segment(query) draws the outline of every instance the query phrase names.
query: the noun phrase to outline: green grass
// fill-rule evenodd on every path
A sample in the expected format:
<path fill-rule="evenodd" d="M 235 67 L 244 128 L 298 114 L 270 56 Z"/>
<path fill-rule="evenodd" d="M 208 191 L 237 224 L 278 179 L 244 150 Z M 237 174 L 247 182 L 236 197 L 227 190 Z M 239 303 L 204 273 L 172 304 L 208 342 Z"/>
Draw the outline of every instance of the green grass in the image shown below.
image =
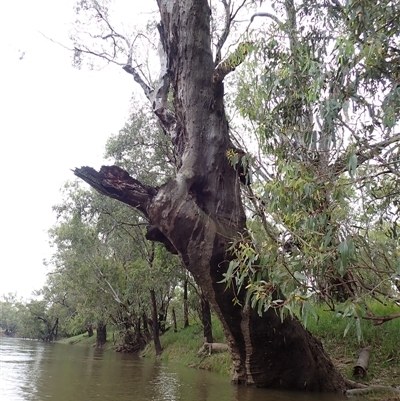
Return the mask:
<path fill-rule="evenodd" d="M 371 354 L 367 375 L 363 381 L 372 384 L 387 384 L 391 385 L 400 383 L 400 319 L 395 319 L 382 324 L 383 325 L 374 326 L 372 321 L 361 319 L 360 323 L 362 336 L 359 341 L 354 324 L 344 337 L 344 333 L 349 320 L 339 316 L 335 316 L 334 312 L 327 311 L 322 307 L 318 307 L 317 311 L 319 318 L 317 322 L 315 319 L 310 319 L 306 328 L 322 341 L 325 349 L 334 361 L 338 367 L 348 378 L 352 379 L 352 373 L 354 365 L 357 360 L 359 352 L 363 347 L 370 346 L 373 348 Z M 382 316 L 398 312 L 398 308 L 394 307 L 388 307 L 378 304 L 374 304 L 371 308 L 376 315 Z"/>
<path fill-rule="evenodd" d="M 308 322 L 307 329 L 322 341 L 325 349 L 339 370 L 347 377 L 352 380 L 353 367 L 357 360 L 359 352 L 363 347 L 373 346 L 367 375 L 362 382 L 369 384 L 398 385 L 400 381 L 400 318 L 390 321 L 375 327 L 372 322 L 365 320 L 361 320 L 362 338 L 359 343 L 355 327 L 351 327 L 344 337 L 344 333 L 349 320 L 339 317 L 335 317 L 334 313 L 324 310 L 324 306 L 316 309 L 319 317 L 318 321 L 310 318 Z M 201 325 L 197 323 L 175 333 L 171 329 L 161 337 L 163 352 L 160 359 L 164 361 L 178 362 L 186 366 L 214 371 L 228 375 L 231 370 L 231 359 L 227 353 L 222 353 L 199 357 L 197 353 L 203 342 Z M 213 334 L 215 342 L 225 342 L 221 324 L 214 318 L 213 323 Z M 396 310 L 377 304 L 372 308 L 375 313 L 381 316 L 396 312 Z M 155 357 L 154 346 L 150 343 L 143 354 L 148 357 Z"/>
<path fill-rule="evenodd" d="M 160 338 L 163 350 L 160 360 L 167 362 L 173 362 L 182 364 L 185 366 L 199 369 L 203 369 L 227 375 L 229 375 L 231 370 L 231 359 L 228 352 L 215 353 L 211 355 L 199 356 L 198 352 L 203 343 L 203 332 L 200 323 L 192 323 L 188 328 L 182 329 L 175 333 L 171 330 L 168 331 Z M 217 319 L 213 319 L 213 336 L 215 342 L 225 342 L 225 340 L 221 326 Z M 142 355 L 146 357 L 155 357 L 155 353 L 153 344 L 149 344 L 143 352 Z"/>

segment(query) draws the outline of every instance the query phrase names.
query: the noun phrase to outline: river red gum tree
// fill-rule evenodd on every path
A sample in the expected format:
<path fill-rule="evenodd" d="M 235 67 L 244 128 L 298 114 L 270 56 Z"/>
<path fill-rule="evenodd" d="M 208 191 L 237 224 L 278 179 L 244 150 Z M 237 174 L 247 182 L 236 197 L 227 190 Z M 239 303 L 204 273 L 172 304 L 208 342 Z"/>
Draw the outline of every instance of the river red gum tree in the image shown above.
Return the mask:
<path fill-rule="evenodd" d="M 158 0 L 161 19 L 159 30 L 166 63 L 159 86 L 154 89 L 147 87 L 130 63 L 124 67 L 142 87 L 150 101 L 163 129 L 171 138 L 180 163 L 177 175 L 158 188 L 152 187 L 138 181 L 116 166 L 104 167 L 98 172 L 88 166 L 76 169 L 75 174 L 103 194 L 130 205 L 144 214 L 150 223 L 147 235 L 148 239 L 164 243 L 168 250 L 178 254 L 205 294 L 222 323 L 233 360 L 233 382 L 264 387 L 320 391 L 343 391 L 346 384 L 325 353 L 319 341 L 311 336 L 296 319 L 288 317 L 283 321 L 271 308 L 260 317 L 253 309 L 233 305 L 234 289 L 219 283 L 227 269 L 231 257 L 228 250 L 234 240 L 246 233 L 246 219 L 241 199 L 240 185 L 237 174 L 228 161 L 226 151 L 232 148 L 223 100 L 223 78 L 237 66 L 245 51 L 219 64 L 214 62 L 211 48 L 210 17 L 211 12 L 207 0 Z M 166 97 L 170 90 L 173 94 L 173 111 L 166 109 Z M 238 298 L 244 300 L 243 289 Z"/>

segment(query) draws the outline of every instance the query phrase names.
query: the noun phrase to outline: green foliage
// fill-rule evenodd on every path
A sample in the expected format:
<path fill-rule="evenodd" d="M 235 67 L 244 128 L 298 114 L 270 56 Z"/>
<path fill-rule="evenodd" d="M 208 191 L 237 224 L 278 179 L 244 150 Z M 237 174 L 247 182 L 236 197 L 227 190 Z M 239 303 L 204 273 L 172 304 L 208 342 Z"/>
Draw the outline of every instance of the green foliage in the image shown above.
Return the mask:
<path fill-rule="evenodd" d="M 338 1 L 329 5 L 305 0 L 296 2 L 275 1 L 272 5 L 281 24 L 266 24 L 249 34 L 257 48 L 248 58 L 237 81 L 238 92 L 231 106 L 241 114 L 246 132 L 255 132 L 255 139 L 260 146 L 258 159 L 253 174 L 253 193 L 249 194 L 249 208 L 255 212 L 249 226 L 252 236 L 233 243 L 232 248 L 235 258 L 231 261 L 224 280 L 229 285 L 235 284 L 239 292 L 246 290 L 246 301 L 261 313 L 269 308 L 276 308 L 283 317 L 297 311 L 305 323 L 315 312 L 312 302 L 317 299 L 325 302 L 331 310 L 340 312 L 349 319 L 347 330 L 354 324 L 361 339 L 360 318 L 371 314 L 370 304 L 374 300 L 388 302 L 399 297 L 398 286 L 399 264 L 397 228 L 399 175 L 397 169 L 400 137 L 396 130 L 399 119 L 399 36 L 400 6 L 391 2 L 353 1 L 342 5 Z M 237 164 L 235 154 L 230 154 L 231 164 Z M 264 228 L 264 238 L 260 233 L 260 227 Z"/>
<path fill-rule="evenodd" d="M 112 159 L 113 163 L 123 168 L 142 182 L 152 185 L 160 184 L 165 181 L 165 178 L 171 175 L 178 162 L 174 153 L 170 139 L 161 130 L 154 115 L 142 105 L 136 104 L 129 121 L 117 135 L 113 135 L 107 140 L 105 158 Z"/>
<path fill-rule="evenodd" d="M 176 258 L 169 254 L 162 248 L 151 243 L 144 238 L 146 221 L 124 205 L 103 197 L 91 190 L 82 190 L 76 182 L 65 186 L 65 202 L 55 207 L 59 217 L 59 223 L 49 231 L 55 251 L 52 261 L 55 270 L 48 280 L 49 290 L 55 299 L 63 293 L 65 297 L 63 305 L 71 310 L 71 318 L 67 324 L 71 333 L 83 332 L 89 325 L 96 326 L 98 321 L 115 325 L 120 331 L 138 330 L 142 316 L 150 316 L 149 290 L 155 289 L 160 312 L 167 308 L 176 283 L 176 278 L 173 271 L 177 263 Z"/>
<path fill-rule="evenodd" d="M 400 320 L 393 320 L 382 325 L 374 326 L 371 321 L 353 318 L 349 319 L 345 318 L 342 313 L 335 313 L 327 310 L 320 305 L 315 308 L 318 318 L 309 320 L 308 328 L 312 333 L 322 340 L 324 347 L 334 359 L 341 362 L 346 361 L 341 370 L 351 378 L 353 367 L 357 359 L 360 348 L 371 345 L 372 349 L 366 381 L 370 383 L 374 382 L 391 384 L 392 378 L 397 375 L 396 370 L 400 362 L 400 354 L 398 345 L 398 335 L 400 328 Z M 397 308 L 393 305 L 384 306 L 376 302 L 372 302 L 371 307 L 374 314 L 383 316 L 396 312 Z"/>
<path fill-rule="evenodd" d="M 54 207 L 57 217 L 57 222 L 49 231 L 50 240 L 54 249 L 53 258 L 47 263 L 53 269 L 41 294 L 49 308 L 54 308 L 57 304 L 59 318 L 68 334 L 79 334 L 91 327 L 95 328 L 98 322 L 114 326 L 121 338 L 130 340 L 150 333 L 142 333 L 150 313 L 150 291 L 154 291 L 160 316 L 165 316 L 179 278 L 175 271 L 179 263 L 176 257 L 166 252 L 164 248 L 146 240 L 145 235 L 148 222 L 134 210 L 120 203 L 100 195 L 93 190 L 84 189 L 78 182 L 66 182 L 63 191 L 63 201 Z M 130 121 L 118 134 L 110 138 L 106 147 L 106 155 L 113 163 L 121 166 L 149 184 L 156 185 L 162 177 L 170 174 L 172 153 L 170 142 L 157 126 L 154 117 L 139 106 L 132 114 Z"/>
<path fill-rule="evenodd" d="M 22 306 L 23 306 L 22 302 L 17 299 L 16 294 L 10 294 L 6 295 L 3 295 L 0 301 L 0 326 L 7 336 L 14 336 L 18 334 L 21 330 Z"/>

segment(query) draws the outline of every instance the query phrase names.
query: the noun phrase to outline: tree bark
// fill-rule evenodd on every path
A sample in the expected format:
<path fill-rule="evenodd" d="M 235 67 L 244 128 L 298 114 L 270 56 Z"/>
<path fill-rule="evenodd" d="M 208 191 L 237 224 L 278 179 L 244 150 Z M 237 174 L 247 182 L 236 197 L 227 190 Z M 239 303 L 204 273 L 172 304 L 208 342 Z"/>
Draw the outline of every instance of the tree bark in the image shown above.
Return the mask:
<path fill-rule="evenodd" d="M 190 327 L 189 326 L 189 320 L 188 301 L 188 279 L 187 277 L 184 281 L 183 292 L 183 312 L 184 328 Z"/>
<path fill-rule="evenodd" d="M 86 328 L 88 333 L 88 337 L 92 337 L 94 333 L 93 332 L 93 327 L 94 326 L 90 325 Z"/>
<path fill-rule="evenodd" d="M 57 317 L 52 329 L 52 336 L 53 340 L 57 340 L 58 336 L 58 332 L 59 318 Z"/>
<path fill-rule="evenodd" d="M 176 333 L 178 331 L 177 328 L 177 321 L 176 317 L 175 308 L 172 308 L 172 312 L 173 324 L 174 332 Z"/>
<path fill-rule="evenodd" d="M 150 290 L 151 301 L 152 319 L 153 339 L 156 353 L 156 357 L 157 356 L 161 355 L 162 351 L 162 347 L 160 342 L 159 333 L 160 333 L 159 329 L 159 325 L 157 311 L 157 304 L 156 299 L 155 292 L 152 288 L 152 290 Z"/>
<path fill-rule="evenodd" d="M 372 349 L 371 345 L 367 347 L 363 348 L 360 352 L 358 359 L 353 369 L 353 376 L 356 378 L 363 378 L 366 376 L 367 372 L 370 355 Z"/>
<path fill-rule="evenodd" d="M 204 341 L 207 343 L 213 343 L 212 327 L 211 314 L 210 305 L 203 292 L 201 291 L 200 291 L 201 313 L 201 318 L 203 329 L 203 333 Z"/>
<path fill-rule="evenodd" d="M 107 333 L 106 324 L 100 321 L 97 325 L 96 345 L 96 348 L 101 348 L 106 344 L 107 340 Z"/>
<path fill-rule="evenodd" d="M 168 250 L 177 253 L 200 287 L 221 321 L 232 357 L 234 371 L 233 382 L 266 387 L 302 390 L 329 391 L 341 391 L 345 389 L 345 382 L 328 358 L 321 345 L 297 320 L 288 317 L 282 321 L 274 310 L 270 309 L 261 316 L 249 308 L 236 306 L 231 302 L 236 294 L 233 287 L 228 289 L 220 283 L 232 257 L 229 252 L 232 241 L 240 236 L 246 236 L 246 220 L 241 198 L 240 184 L 236 173 L 226 157 L 226 152 L 233 147 L 229 135 L 229 129 L 223 102 L 224 90 L 222 80 L 229 70 L 225 64 L 223 71 L 214 65 L 211 48 L 210 25 L 210 9 L 207 0 L 187 0 L 183 2 L 168 0 L 158 0 L 161 18 L 159 29 L 167 60 L 167 80 L 174 95 L 174 112 L 165 110 L 153 104 L 154 112 L 159 118 L 163 128 L 171 137 L 177 157 L 180 161 L 178 174 L 157 189 L 141 183 L 116 166 L 104 167 L 98 172 L 88 167 L 76 168 L 75 173 L 100 192 L 134 207 L 143 213 L 150 221 L 147 234 L 148 239 L 164 243 Z M 245 295 L 243 289 L 238 297 L 243 301 Z M 154 325 L 158 320 L 153 316 Z"/>

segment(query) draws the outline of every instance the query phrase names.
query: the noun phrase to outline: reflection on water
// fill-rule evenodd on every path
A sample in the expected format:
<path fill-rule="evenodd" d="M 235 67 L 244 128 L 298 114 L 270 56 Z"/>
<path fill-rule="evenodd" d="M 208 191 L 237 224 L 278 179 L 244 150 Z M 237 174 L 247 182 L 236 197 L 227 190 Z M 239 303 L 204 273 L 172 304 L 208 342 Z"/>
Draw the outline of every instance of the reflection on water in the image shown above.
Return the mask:
<path fill-rule="evenodd" d="M 32 347 L 31 341 L 19 341 L 17 350 L 15 346 L 15 342 L 1 338 L 0 343 L 0 390 L 1 400 L 5 400 L 9 401 L 16 400 L 24 400 L 24 394 L 31 394 L 37 391 L 36 387 L 40 373 L 40 365 L 43 353 L 46 350 L 42 347 Z"/>
<path fill-rule="evenodd" d="M 344 398 L 338 395 L 304 394 L 232 386 L 227 378 L 219 375 L 187 368 L 173 364 L 166 365 L 159 362 L 111 352 L 104 352 L 89 347 L 54 344 L 45 344 L 40 342 L 6 338 L 2 337 L 0 341 L 0 401 L 43 401 L 47 400 L 64 401 L 114 400 L 126 401 L 270 401 L 338 401 Z"/>

